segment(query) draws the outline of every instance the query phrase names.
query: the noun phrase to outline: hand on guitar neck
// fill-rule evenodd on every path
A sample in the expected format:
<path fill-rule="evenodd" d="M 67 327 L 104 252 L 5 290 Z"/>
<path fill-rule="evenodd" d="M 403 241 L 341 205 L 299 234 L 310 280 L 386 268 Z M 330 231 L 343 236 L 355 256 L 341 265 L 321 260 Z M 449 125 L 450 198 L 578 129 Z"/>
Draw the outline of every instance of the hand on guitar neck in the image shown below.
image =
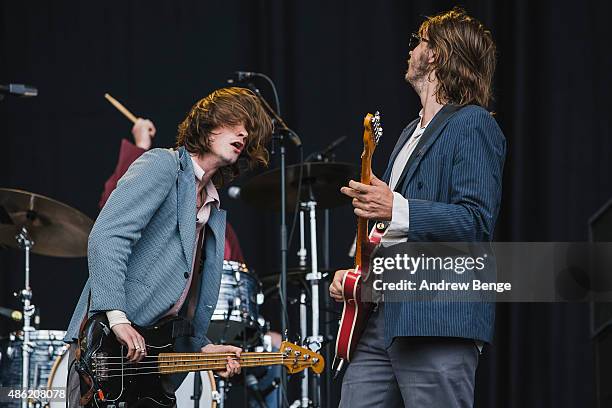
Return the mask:
<path fill-rule="evenodd" d="M 237 347 L 229 345 L 221 345 L 209 344 L 202 348 L 201 347 L 201 352 L 206 354 L 209 353 L 235 353 L 235 358 L 227 357 L 227 362 L 225 371 L 218 371 L 215 373 L 226 379 L 233 376 L 241 373 L 241 369 L 239 359 L 242 351 L 243 350 Z"/>
<path fill-rule="evenodd" d="M 347 196 L 352 198 L 352 203 L 355 215 L 369 220 L 388 221 L 392 220 L 393 198 L 394 198 L 393 191 L 382 181 L 372 174 L 371 184 L 367 185 L 356 181 L 351 180 L 347 186 L 341 188 L 341 192 Z"/>

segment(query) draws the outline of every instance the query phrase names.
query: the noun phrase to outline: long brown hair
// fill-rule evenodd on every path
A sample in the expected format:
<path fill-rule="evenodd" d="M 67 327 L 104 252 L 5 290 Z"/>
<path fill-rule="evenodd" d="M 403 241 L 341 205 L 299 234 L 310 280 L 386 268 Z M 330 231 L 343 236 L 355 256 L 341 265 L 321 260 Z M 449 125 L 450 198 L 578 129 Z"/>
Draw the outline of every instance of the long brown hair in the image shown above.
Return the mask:
<path fill-rule="evenodd" d="M 269 155 L 265 145 L 271 137 L 272 129 L 272 123 L 256 95 L 247 88 L 229 87 L 216 90 L 196 103 L 182 123 L 178 127 L 178 133 L 176 141 L 177 147 L 184 146 L 188 152 L 200 155 L 210 151 L 210 139 L 211 131 L 217 127 L 243 125 L 248 133 L 246 145 L 240 160 L 233 164 L 219 169 L 212 178 L 216 186 L 220 186 L 238 176 L 245 160 L 248 168 L 252 168 L 258 165 L 268 166 Z"/>
<path fill-rule="evenodd" d="M 439 84 L 436 94 L 436 98 L 439 103 L 451 103 L 459 105 L 476 104 L 486 108 L 492 99 L 492 81 L 496 63 L 496 47 L 490 31 L 485 28 L 482 23 L 466 14 L 463 9 L 455 7 L 451 10 L 428 18 L 423 22 L 419 30 L 419 36 L 427 38 L 427 44 L 434 52 L 433 68 Z"/>

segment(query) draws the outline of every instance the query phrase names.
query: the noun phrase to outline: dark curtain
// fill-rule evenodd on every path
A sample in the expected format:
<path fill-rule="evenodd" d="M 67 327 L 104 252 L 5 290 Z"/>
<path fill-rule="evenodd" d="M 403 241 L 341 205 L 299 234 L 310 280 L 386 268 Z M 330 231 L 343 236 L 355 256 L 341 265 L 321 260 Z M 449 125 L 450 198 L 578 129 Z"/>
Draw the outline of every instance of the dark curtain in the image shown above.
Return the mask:
<path fill-rule="evenodd" d="M 112 173 L 122 136 L 129 139 L 131 124 L 102 98 L 105 91 L 115 95 L 139 116 L 151 118 L 158 128 L 155 146 L 172 146 L 178 124 L 195 101 L 221 85 L 237 69 L 266 72 L 278 85 L 283 117 L 302 137 L 305 155 L 323 148 L 340 135 L 350 137 L 337 153 L 337 160 L 359 163 L 363 114 L 378 109 L 383 113 L 384 136 L 374 158 L 375 173 L 381 174 L 400 130 L 419 113 L 417 94 L 404 82 L 409 34 L 417 29 L 424 16 L 451 8 L 455 3 L 444 1 L 284 1 L 280 0 L 148 2 L 18 2 L 0 1 L 0 83 L 18 82 L 37 85 L 41 94 L 32 100 L 9 98 L 0 103 L 0 186 L 28 190 L 60 200 L 95 218 L 103 181 Z M 510 2 L 466 1 L 461 5 L 491 29 L 499 47 L 493 110 L 509 144 L 504 179 L 503 204 L 497 227 L 498 241 L 582 241 L 587 239 L 587 220 L 612 194 L 612 175 L 609 102 L 612 62 L 608 44 L 612 34 L 609 2 L 521 1 Z M 499 304 L 495 340 L 482 357 L 477 376 L 477 407 L 581 407 L 594 405 L 593 346 L 589 335 L 588 304 Z M 42 309 L 42 328 L 64 329 L 87 275 L 86 260 L 32 256 L 33 301 Z M 278 268 L 278 215 L 255 210 L 222 194 L 222 203 L 240 238 L 248 262 L 261 276 L 275 273 Z M 346 254 L 355 228 L 349 206 L 331 210 L 331 265 L 337 268 L 351 264 Z M 0 251 L 0 306 L 19 308 L 11 293 L 23 286 L 23 256 L 15 250 Z M 1 335 L 15 327 L 3 320 Z M 297 161 L 297 153 L 290 148 L 289 162 Z M 296 264 L 294 245 L 290 253 L 290 263 Z M 265 96 L 271 95 L 265 83 L 260 85 Z"/>

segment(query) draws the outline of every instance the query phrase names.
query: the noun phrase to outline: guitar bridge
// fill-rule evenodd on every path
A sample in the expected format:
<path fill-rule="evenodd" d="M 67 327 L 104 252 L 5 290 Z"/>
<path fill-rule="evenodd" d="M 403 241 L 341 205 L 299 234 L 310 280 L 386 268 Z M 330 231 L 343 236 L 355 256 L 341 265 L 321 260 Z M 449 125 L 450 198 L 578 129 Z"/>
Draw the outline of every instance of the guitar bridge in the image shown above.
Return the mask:
<path fill-rule="evenodd" d="M 108 353 L 104 352 L 100 352 L 92 355 L 92 371 L 96 379 L 100 382 L 107 380 L 110 374 L 109 369 L 108 363 L 109 357 Z"/>

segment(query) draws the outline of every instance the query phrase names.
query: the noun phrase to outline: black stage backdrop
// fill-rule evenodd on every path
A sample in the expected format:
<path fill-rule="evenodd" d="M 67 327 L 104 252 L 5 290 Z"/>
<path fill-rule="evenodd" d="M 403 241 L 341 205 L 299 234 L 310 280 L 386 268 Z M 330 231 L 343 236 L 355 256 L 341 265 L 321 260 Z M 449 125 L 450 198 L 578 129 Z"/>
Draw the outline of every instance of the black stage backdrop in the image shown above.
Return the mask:
<path fill-rule="evenodd" d="M 157 126 L 156 146 L 172 146 L 177 125 L 195 101 L 221 85 L 234 70 L 243 69 L 268 73 L 278 85 L 284 119 L 302 136 L 306 154 L 322 148 L 341 135 L 350 137 L 337 153 L 337 160 L 358 163 L 361 146 L 362 117 L 367 111 L 381 110 L 385 133 L 375 157 L 375 173 L 380 175 L 401 128 L 417 115 L 420 102 L 404 80 L 409 34 L 416 30 L 423 17 L 456 5 L 446 1 L 298 1 L 264 0 L 212 2 L 194 0 L 177 2 L 0 2 L 0 83 L 17 82 L 37 85 L 41 95 L 30 100 L 10 98 L 0 103 L 0 139 L 2 146 L 0 186 L 28 190 L 60 200 L 95 218 L 103 183 L 113 170 L 122 136 L 130 138 L 131 124 L 102 98 L 107 91 L 122 101 L 139 116 L 151 118 Z M 497 119 L 509 142 L 497 239 L 501 241 L 579 241 L 587 239 L 587 218 L 612 195 L 612 175 L 609 102 L 612 62 L 608 46 L 612 33 L 609 17 L 612 7 L 608 2 L 536 1 L 497 2 L 491 1 L 468 1 L 461 5 L 491 28 L 498 45 L 499 55 L 495 86 Z M 588 305 L 499 304 L 495 341 L 481 359 L 476 390 L 478 407 L 582 407 L 594 404 L 593 347 L 589 336 Z M 42 328 L 64 329 L 87 274 L 85 259 L 61 259 L 32 256 L 32 283 L 35 303 L 42 308 Z M 278 215 L 261 213 L 223 194 L 222 201 L 239 236 L 249 265 L 263 276 L 278 269 Z M 332 210 L 331 265 L 337 267 L 351 265 L 347 252 L 355 225 L 349 206 Z M 23 285 L 22 256 L 14 250 L 0 251 L 0 306 L 19 307 L 10 294 Z M 290 251 L 290 264 L 296 264 L 294 249 Z M 291 150 L 289 160 L 294 163 L 298 156 Z M 3 335 L 10 329 L 2 322 Z M 270 95 L 264 83 L 261 90 Z"/>

